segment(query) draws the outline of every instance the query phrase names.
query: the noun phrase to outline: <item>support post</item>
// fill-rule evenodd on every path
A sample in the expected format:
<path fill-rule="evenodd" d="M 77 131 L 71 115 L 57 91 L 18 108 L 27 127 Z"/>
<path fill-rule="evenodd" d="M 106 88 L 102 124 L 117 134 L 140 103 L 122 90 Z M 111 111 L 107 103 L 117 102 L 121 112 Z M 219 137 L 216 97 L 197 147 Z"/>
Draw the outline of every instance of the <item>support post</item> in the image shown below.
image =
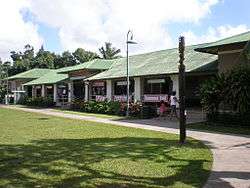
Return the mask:
<path fill-rule="evenodd" d="M 57 101 L 57 84 L 54 84 L 53 87 L 53 102 L 56 103 Z"/>
<path fill-rule="evenodd" d="M 70 85 L 72 85 L 70 81 L 68 84 L 68 102 L 70 103 L 72 100 L 72 89 L 71 91 L 72 86 Z"/>
<path fill-rule="evenodd" d="M 41 96 L 44 97 L 45 97 L 45 85 L 42 85 L 41 92 Z"/>
<path fill-rule="evenodd" d="M 32 98 L 34 98 L 36 94 L 35 93 L 35 87 L 36 86 L 32 85 Z"/>
<path fill-rule="evenodd" d="M 112 81 L 110 80 L 106 80 L 106 96 L 108 101 L 111 101 L 112 99 Z"/>
<path fill-rule="evenodd" d="M 87 101 L 88 101 L 89 97 L 89 82 L 85 82 L 85 95 L 84 100 Z"/>
<path fill-rule="evenodd" d="M 135 77 L 134 80 L 134 102 L 141 101 L 141 81 L 140 77 Z"/>
<path fill-rule="evenodd" d="M 180 126 L 180 143 L 182 144 L 185 142 L 186 138 L 186 124 L 185 107 L 185 72 L 184 57 L 185 45 L 185 41 L 183 36 L 182 35 L 179 39 L 179 94 L 180 118 L 179 122 Z"/>

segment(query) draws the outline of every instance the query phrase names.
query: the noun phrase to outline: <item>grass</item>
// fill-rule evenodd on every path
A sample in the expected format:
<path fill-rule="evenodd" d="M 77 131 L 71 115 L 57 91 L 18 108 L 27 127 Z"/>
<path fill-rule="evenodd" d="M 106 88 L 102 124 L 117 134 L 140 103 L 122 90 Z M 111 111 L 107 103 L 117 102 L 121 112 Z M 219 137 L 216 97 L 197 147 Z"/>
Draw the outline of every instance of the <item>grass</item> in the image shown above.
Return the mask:
<path fill-rule="evenodd" d="M 250 127 L 230 126 L 225 126 L 217 124 L 208 123 L 204 122 L 205 123 L 196 123 L 190 124 L 189 123 L 188 128 L 196 130 L 200 130 L 204 131 L 213 132 L 223 133 L 236 134 L 250 135 Z"/>
<path fill-rule="evenodd" d="M 210 150 L 199 141 L 189 138 L 187 144 L 181 147 L 178 143 L 178 136 L 176 135 L 112 125 L 68 119 L 37 114 L 8 109 L 0 109 L 0 127 L 1 131 L 0 138 L 0 187 L 119 187 L 158 187 L 202 187 L 209 175 L 212 163 L 212 155 Z"/>

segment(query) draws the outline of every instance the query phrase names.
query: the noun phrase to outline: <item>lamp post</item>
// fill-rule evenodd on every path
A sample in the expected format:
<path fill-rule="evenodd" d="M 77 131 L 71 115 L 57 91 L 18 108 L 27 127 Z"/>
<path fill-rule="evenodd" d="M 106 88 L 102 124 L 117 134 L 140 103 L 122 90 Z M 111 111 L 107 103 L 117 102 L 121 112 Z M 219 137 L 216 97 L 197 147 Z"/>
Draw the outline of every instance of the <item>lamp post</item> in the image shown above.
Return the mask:
<path fill-rule="evenodd" d="M 137 43 L 133 41 L 133 34 L 131 30 L 130 29 L 127 33 L 126 43 L 126 47 L 127 63 L 127 108 L 126 115 L 128 118 L 129 114 L 129 51 L 128 53 L 129 47 L 128 49 L 130 43 L 131 44 L 137 44 Z"/>
<path fill-rule="evenodd" d="M 6 104 L 8 105 L 9 103 L 9 99 L 8 92 L 9 88 L 8 90 L 9 86 L 9 80 L 8 76 L 9 78 L 8 73 L 8 68 L 6 69 L 7 81 L 7 86 L 6 90 L 7 98 Z"/>
<path fill-rule="evenodd" d="M 184 62 L 185 40 L 183 36 L 182 35 L 179 39 L 179 94 L 180 118 L 179 122 L 180 126 L 180 143 L 182 144 L 185 142 L 186 138 L 186 122 L 185 105 L 185 67 Z"/>

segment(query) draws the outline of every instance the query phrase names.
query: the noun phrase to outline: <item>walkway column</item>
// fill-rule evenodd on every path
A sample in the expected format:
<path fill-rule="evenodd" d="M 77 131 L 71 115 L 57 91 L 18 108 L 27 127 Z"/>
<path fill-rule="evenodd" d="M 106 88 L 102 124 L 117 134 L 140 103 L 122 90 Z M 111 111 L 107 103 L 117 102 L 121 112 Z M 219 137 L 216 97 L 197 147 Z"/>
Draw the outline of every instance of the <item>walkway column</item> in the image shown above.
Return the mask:
<path fill-rule="evenodd" d="M 36 97 L 35 96 L 35 87 L 36 86 L 32 85 L 32 98 Z"/>
<path fill-rule="evenodd" d="M 45 97 L 45 85 L 42 85 L 41 92 L 41 96 L 44 97 Z"/>
<path fill-rule="evenodd" d="M 85 87 L 85 95 L 84 100 L 87 101 L 89 100 L 89 82 L 86 82 L 84 83 Z"/>
<path fill-rule="evenodd" d="M 57 100 L 57 84 L 54 84 L 53 87 L 53 100 L 56 104 Z"/>
<path fill-rule="evenodd" d="M 72 93 L 71 89 L 72 85 L 70 81 L 68 84 L 68 102 L 70 103 L 72 100 Z"/>
<path fill-rule="evenodd" d="M 106 96 L 108 101 L 112 100 L 112 81 L 110 80 L 106 80 Z"/>
<path fill-rule="evenodd" d="M 176 92 L 176 96 L 179 101 L 179 77 L 176 73 L 176 75 L 171 75 L 170 77 L 173 83 L 173 87 L 172 91 L 175 91 Z M 179 107 L 179 105 L 177 102 L 177 107 Z"/>
<path fill-rule="evenodd" d="M 141 78 L 139 77 L 135 77 L 134 80 L 134 102 L 141 101 Z"/>

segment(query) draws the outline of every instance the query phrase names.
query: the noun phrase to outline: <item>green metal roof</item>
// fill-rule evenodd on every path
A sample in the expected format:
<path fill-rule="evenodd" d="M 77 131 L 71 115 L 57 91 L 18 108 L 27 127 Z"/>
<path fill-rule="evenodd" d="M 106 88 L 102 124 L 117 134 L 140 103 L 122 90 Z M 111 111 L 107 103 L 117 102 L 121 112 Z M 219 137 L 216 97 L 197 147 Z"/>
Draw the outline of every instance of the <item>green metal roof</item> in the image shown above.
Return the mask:
<path fill-rule="evenodd" d="M 202 46 L 195 49 L 195 50 L 201 52 L 214 53 L 212 54 L 218 53 L 218 47 L 225 45 L 239 43 L 246 42 L 250 40 L 250 31 L 243 33 L 229 37 L 215 42 L 204 44 L 206 45 L 200 45 Z"/>
<path fill-rule="evenodd" d="M 7 78 L 10 80 L 23 79 L 35 79 L 40 77 L 54 70 L 50 69 L 44 69 L 36 68 L 34 69 L 33 69 L 17 74 Z"/>
<path fill-rule="evenodd" d="M 133 77 L 140 76 L 150 75 L 169 74 L 173 74 L 178 73 L 178 65 L 179 57 L 178 48 L 173 48 L 175 49 L 170 49 L 148 53 L 131 56 L 129 59 L 130 70 L 129 75 Z M 198 47 L 197 45 L 195 46 L 187 46 L 185 50 L 185 63 L 187 72 L 198 72 L 217 71 L 217 55 L 206 54 L 204 53 L 195 52 L 194 49 Z M 121 58 L 113 60 L 112 59 L 113 63 L 110 69 L 89 78 L 87 80 L 96 80 L 117 78 L 126 77 L 126 58 Z"/>
<path fill-rule="evenodd" d="M 113 62 L 112 60 L 96 59 L 90 61 L 89 62 L 85 62 L 78 65 L 67 67 L 61 69 L 60 73 L 66 73 L 70 72 L 84 69 L 95 70 L 106 70 L 110 68 Z"/>
<path fill-rule="evenodd" d="M 68 74 L 59 74 L 59 71 L 62 69 L 59 69 L 51 71 L 50 72 L 44 75 L 37 79 L 36 79 L 24 84 L 24 85 L 28 86 L 26 85 L 35 85 L 48 84 L 52 84 L 57 83 L 61 81 L 63 81 L 67 79 L 68 79 Z"/>

